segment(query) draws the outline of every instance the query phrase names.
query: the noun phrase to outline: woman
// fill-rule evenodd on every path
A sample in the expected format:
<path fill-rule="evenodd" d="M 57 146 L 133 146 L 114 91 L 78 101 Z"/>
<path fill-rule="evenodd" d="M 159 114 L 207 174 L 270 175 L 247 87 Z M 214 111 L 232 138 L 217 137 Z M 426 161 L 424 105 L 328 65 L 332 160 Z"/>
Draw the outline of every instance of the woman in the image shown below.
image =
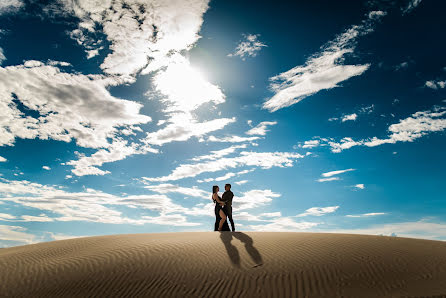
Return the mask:
<path fill-rule="evenodd" d="M 219 222 L 218 223 L 218 231 L 229 230 L 229 226 L 226 222 L 227 229 L 224 229 L 224 225 L 226 221 L 227 215 L 228 214 L 227 209 L 225 205 L 225 202 L 220 199 L 222 198 L 218 195 L 219 187 L 215 184 L 212 189 L 213 194 L 212 195 L 213 202 L 216 203 L 215 209 L 216 219 L 216 225 L 219 218 L 220 218 Z"/>

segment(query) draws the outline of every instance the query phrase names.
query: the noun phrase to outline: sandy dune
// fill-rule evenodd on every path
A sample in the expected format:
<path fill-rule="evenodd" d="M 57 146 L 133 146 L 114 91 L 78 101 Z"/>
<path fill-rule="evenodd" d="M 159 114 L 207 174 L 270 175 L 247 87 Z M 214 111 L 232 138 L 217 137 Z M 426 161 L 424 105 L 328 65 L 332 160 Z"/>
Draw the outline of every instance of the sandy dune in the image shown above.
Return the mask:
<path fill-rule="evenodd" d="M 186 297 L 352 297 L 393 297 L 446 296 L 446 242 L 382 236 L 316 233 L 215 232 L 136 234 L 81 238 L 0 249 L 0 296 L 46 297 L 51 296 L 92 296 L 109 297 L 113 296 Z"/>

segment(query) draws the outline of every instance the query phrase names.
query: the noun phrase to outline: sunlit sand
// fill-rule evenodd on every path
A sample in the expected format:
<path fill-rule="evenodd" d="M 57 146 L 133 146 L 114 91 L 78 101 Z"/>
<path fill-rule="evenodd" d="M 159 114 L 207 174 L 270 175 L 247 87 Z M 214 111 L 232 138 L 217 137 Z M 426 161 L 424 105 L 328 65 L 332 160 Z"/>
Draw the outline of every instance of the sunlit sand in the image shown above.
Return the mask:
<path fill-rule="evenodd" d="M 114 296 L 187 297 L 327 297 L 339 296 L 348 297 L 385 297 L 446 295 L 446 242 L 382 236 L 316 233 L 228 232 L 189 232 L 184 233 L 135 234 L 89 237 L 50 242 L 0 249 L 0 296 L 46 297 L 51 296 L 89 296 L 110 297 Z"/>

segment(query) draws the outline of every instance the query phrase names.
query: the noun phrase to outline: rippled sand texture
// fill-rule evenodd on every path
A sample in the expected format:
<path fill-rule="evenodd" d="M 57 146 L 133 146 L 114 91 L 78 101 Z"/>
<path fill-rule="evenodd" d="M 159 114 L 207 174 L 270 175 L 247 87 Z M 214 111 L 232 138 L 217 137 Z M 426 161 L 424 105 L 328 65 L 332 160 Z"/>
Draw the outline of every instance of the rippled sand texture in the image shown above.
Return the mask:
<path fill-rule="evenodd" d="M 30 297 L 67 296 L 192 297 L 355 297 L 446 296 L 446 242 L 393 237 L 318 233 L 229 232 L 192 232 L 186 233 L 138 234 L 104 236 L 73 239 L 0 249 L 0 296 L 25 296 Z"/>

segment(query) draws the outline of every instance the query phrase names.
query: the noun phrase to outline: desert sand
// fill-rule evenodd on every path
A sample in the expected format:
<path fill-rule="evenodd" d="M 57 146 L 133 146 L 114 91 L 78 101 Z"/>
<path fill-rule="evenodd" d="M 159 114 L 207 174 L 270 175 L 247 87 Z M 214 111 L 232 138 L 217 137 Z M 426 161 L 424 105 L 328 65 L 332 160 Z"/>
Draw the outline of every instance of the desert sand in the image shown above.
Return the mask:
<path fill-rule="evenodd" d="M 395 237 L 345 234 L 315 233 L 255 232 L 187 232 L 176 233 L 132 234 L 79 238 L 0 249 L 0 296 L 53 297 L 79 296 L 178 297 L 394 297 L 446 296 L 446 242 Z"/>

